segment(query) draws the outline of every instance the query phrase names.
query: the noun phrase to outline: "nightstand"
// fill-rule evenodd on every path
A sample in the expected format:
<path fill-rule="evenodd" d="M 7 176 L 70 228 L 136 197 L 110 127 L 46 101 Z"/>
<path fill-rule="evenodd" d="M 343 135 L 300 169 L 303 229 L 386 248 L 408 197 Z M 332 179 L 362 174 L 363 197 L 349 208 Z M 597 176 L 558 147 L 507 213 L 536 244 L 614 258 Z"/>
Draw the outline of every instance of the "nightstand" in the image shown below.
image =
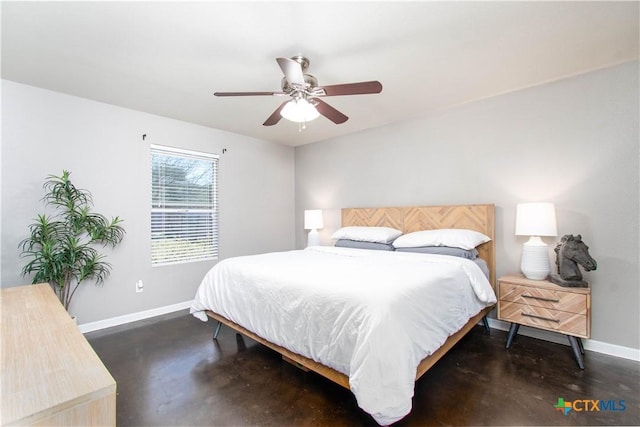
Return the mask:
<path fill-rule="evenodd" d="M 591 311 L 591 287 L 583 288 L 562 287 L 546 280 L 530 280 L 521 275 L 508 275 L 498 278 L 498 319 L 512 323 L 507 337 L 506 348 L 508 349 L 517 333 L 520 325 L 524 325 L 567 335 L 577 362 L 580 369 L 584 369 L 583 357 L 584 351 L 581 338 L 590 338 Z"/>

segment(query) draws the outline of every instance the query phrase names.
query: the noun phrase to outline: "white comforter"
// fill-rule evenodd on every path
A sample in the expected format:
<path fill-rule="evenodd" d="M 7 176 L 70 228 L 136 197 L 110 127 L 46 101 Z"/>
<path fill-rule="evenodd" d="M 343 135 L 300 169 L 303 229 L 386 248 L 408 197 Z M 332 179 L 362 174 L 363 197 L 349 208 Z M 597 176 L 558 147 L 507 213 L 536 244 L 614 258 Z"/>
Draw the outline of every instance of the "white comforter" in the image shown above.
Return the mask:
<path fill-rule="evenodd" d="M 496 302 L 495 293 L 481 270 L 473 261 L 447 256 L 327 247 L 312 247 L 307 249 L 225 259 L 213 267 L 201 282 L 190 312 L 203 321 L 207 320 L 204 310 L 214 311 L 274 343 L 328 366 L 348 376 L 350 387 L 362 409 L 372 415 L 379 424 L 388 425 L 402 418 L 410 412 L 417 366 L 421 360 L 441 346 L 448 336 L 460 329 L 469 319 L 483 308 Z"/>

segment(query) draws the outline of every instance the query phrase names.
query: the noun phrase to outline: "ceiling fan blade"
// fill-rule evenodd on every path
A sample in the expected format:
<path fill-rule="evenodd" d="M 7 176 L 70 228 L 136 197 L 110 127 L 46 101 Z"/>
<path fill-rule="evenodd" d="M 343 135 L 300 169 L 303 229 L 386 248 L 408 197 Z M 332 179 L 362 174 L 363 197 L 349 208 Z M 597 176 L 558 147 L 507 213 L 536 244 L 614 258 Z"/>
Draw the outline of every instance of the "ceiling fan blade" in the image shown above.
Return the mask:
<path fill-rule="evenodd" d="M 317 95 L 320 96 L 335 96 L 346 95 L 369 94 L 380 93 L 382 90 L 382 86 L 380 82 L 376 81 L 369 81 L 365 82 L 333 85 L 318 87 L 316 90 L 324 91 L 324 95 Z"/>
<path fill-rule="evenodd" d="M 269 117 L 263 124 L 263 126 L 272 126 L 278 123 L 282 117 L 280 113 L 281 111 L 284 107 L 289 101 L 290 100 L 287 100 L 280 105 Z"/>
<path fill-rule="evenodd" d="M 270 96 L 287 95 L 283 92 L 215 92 L 214 95 L 215 96 L 223 97 L 228 96 Z"/>
<path fill-rule="evenodd" d="M 297 62 L 289 58 L 275 58 L 278 64 L 282 70 L 287 80 L 290 84 L 297 85 L 304 87 L 305 83 L 304 77 L 301 65 Z"/>
<path fill-rule="evenodd" d="M 341 124 L 347 121 L 348 117 L 333 107 L 321 100 L 313 97 L 313 102 L 318 112 L 336 124 Z"/>

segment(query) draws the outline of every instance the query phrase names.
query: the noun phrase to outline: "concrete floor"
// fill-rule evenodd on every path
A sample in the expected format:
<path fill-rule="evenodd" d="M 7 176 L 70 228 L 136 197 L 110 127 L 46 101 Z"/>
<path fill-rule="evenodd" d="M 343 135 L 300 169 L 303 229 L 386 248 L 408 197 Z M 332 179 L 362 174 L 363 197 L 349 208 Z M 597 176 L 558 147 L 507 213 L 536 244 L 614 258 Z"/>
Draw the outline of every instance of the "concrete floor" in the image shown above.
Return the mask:
<path fill-rule="evenodd" d="M 214 322 L 203 323 L 183 312 L 87 334 L 87 338 L 118 383 L 117 422 L 118 426 L 244 426 L 248 425 L 309 426 L 345 426 L 376 425 L 370 416 L 359 409 L 351 392 L 313 373 L 305 373 L 282 361 L 276 353 L 223 327 L 217 343 L 211 340 Z M 412 412 L 395 425 L 402 426 L 435 425 L 640 425 L 640 363 L 586 351 L 584 372 L 578 368 L 569 346 L 551 343 L 519 335 L 508 352 L 504 348 L 506 332 L 494 330 L 488 335 L 479 325 L 416 383 Z M 559 397 L 567 401 L 588 400 L 615 401 L 615 410 L 570 411 L 566 416 L 555 409 Z"/>

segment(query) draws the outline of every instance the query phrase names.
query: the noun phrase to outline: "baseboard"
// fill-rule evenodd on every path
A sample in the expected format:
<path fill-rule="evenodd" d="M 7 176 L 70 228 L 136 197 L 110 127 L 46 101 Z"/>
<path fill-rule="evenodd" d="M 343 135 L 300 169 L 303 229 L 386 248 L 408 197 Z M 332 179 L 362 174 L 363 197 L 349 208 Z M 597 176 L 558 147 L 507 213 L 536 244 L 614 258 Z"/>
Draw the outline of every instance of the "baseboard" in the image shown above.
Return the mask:
<path fill-rule="evenodd" d="M 636 349 L 598 341 L 590 339 L 588 340 L 583 340 L 584 349 L 596 352 L 635 361 L 640 361 L 640 349 Z M 565 345 L 570 345 L 565 335 L 523 326 L 519 329 L 518 334 Z M 488 318 L 490 327 L 498 330 L 509 331 L 510 323 L 496 319 Z"/>
<path fill-rule="evenodd" d="M 85 323 L 78 326 L 82 333 L 91 332 L 158 316 L 186 309 L 191 306 L 192 300 L 180 303 L 116 317 L 94 322 Z M 587 350 L 635 361 L 640 361 L 640 349 L 635 349 L 593 340 L 583 340 L 584 348 Z M 560 344 L 569 345 L 568 341 L 565 335 L 545 331 L 534 328 L 530 328 L 523 326 L 519 330 L 519 334 Z M 510 324 L 506 322 L 496 319 L 488 318 L 490 327 L 499 330 L 508 331 Z"/>
<path fill-rule="evenodd" d="M 115 317 L 94 322 L 85 323 L 78 326 L 78 327 L 82 333 L 91 332 L 116 326 L 142 320 L 182 310 L 187 309 L 190 307 L 193 301 L 189 300 L 184 302 L 156 308 L 126 315 Z"/>

